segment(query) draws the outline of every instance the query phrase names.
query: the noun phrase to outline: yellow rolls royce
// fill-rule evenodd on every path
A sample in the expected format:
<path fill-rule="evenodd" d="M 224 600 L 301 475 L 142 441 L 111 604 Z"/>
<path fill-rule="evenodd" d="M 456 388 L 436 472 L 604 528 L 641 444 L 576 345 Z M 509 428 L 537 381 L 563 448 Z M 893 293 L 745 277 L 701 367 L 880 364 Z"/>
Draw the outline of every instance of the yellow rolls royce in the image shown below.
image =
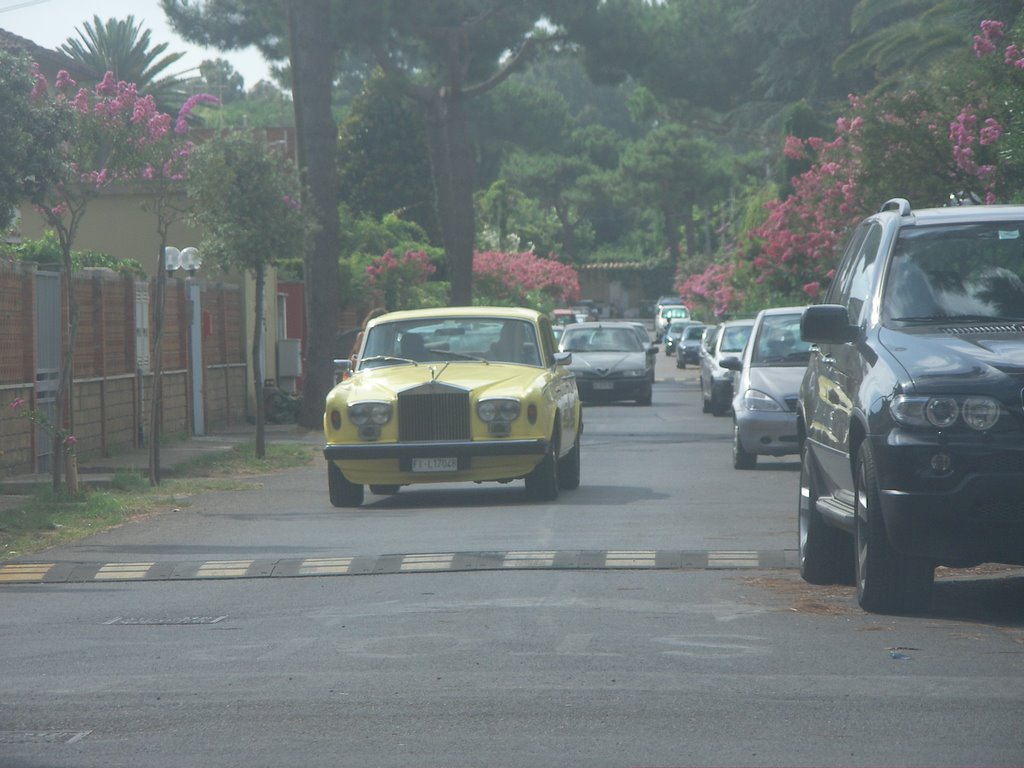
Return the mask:
<path fill-rule="evenodd" d="M 526 494 L 534 500 L 555 500 L 560 490 L 576 489 L 580 481 L 580 438 L 583 426 L 576 380 L 568 368 L 572 354 L 557 351 L 549 318 L 538 312 L 522 308 L 460 307 L 393 312 L 368 322 L 355 362 L 336 360 L 344 376 L 326 397 L 324 428 L 330 502 L 337 507 L 360 506 L 367 484 L 373 494 L 394 494 L 402 485 L 461 481 L 506 483 L 524 478 Z"/>

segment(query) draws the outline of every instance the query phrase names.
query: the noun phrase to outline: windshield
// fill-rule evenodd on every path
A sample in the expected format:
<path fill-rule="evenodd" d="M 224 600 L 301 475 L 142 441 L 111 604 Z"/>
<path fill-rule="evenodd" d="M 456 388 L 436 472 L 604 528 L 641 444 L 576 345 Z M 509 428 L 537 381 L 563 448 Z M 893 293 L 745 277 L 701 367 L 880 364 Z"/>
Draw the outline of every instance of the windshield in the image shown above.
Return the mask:
<path fill-rule="evenodd" d="M 683 340 L 700 340 L 706 327 L 702 325 L 690 325 L 685 329 L 683 336 Z"/>
<path fill-rule="evenodd" d="M 623 327 L 594 327 L 579 329 L 568 327 L 563 335 L 561 342 L 562 350 L 576 352 L 644 352 L 644 347 L 634 329 Z"/>
<path fill-rule="evenodd" d="M 800 336 L 801 313 L 780 315 L 764 315 L 751 354 L 751 366 L 805 365 L 809 359 L 810 343 L 802 340 Z"/>
<path fill-rule="evenodd" d="M 529 322 L 515 319 L 460 317 L 440 317 L 427 320 L 422 318 L 411 321 L 383 323 L 372 327 L 369 331 L 360 357 L 359 368 L 370 368 L 388 365 L 453 361 L 504 362 L 536 366 L 541 366 L 539 347 L 534 326 Z"/>
<path fill-rule="evenodd" d="M 963 318 L 1024 320 L 1024 222 L 1000 222 L 905 228 L 901 231 L 895 246 L 886 281 L 883 305 L 886 320 L 908 322 Z"/>

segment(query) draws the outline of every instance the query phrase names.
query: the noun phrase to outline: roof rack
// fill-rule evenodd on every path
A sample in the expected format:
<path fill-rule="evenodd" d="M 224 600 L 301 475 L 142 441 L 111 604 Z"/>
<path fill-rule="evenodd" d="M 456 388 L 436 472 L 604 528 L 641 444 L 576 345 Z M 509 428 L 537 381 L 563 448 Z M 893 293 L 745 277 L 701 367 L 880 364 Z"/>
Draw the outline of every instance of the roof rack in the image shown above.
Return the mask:
<path fill-rule="evenodd" d="M 893 198 L 888 200 L 879 208 L 879 212 L 883 212 L 889 210 L 897 210 L 900 216 L 909 216 L 911 213 L 911 206 L 908 200 L 901 198 Z"/>

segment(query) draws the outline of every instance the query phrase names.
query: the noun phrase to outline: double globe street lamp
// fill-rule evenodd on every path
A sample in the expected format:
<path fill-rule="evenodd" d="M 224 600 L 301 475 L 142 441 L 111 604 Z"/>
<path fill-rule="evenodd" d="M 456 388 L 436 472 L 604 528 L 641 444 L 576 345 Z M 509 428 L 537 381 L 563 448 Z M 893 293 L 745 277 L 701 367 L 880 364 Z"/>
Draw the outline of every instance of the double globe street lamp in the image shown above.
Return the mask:
<path fill-rule="evenodd" d="M 164 265 L 168 279 L 179 269 L 184 270 L 189 278 L 186 289 L 191 311 L 189 321 L 189 350 L 193 397 L 192 401 L 193 409 L 193 435 L 205 435 L 205 423 L 203 403 L 202 336 L 200 286 L 191 280 L 202 265 L 202 261 L 198 248 L 189 246 L 182 249 L 167 245 L 164 250 Z"/>

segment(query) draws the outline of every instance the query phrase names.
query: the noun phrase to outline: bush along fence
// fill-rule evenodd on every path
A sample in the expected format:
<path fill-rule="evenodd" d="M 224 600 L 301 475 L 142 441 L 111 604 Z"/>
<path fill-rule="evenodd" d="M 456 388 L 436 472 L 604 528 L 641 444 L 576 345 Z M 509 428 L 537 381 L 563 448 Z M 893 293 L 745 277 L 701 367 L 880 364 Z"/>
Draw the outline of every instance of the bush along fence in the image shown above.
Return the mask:
<path fill-rule="evenodd" d="M 0 261 L 0 477 L 50 471 L 53 440 L 43 426 L 48 423 L 73 437 L 75 453 L 81 460 L 147 444 L 154 378 L 149 365 L 153 350 L 150 329 L 154 326 L 155 278 L 144 282 L 103 269 L 87 269 L 72 275 L 72 286 L 79 312 L 72 364 L 73 383 L 61 426 L 52 424 L 62 356 L 70 332 L 65 275 L 18 263 Z M 163 396 L 159 418 L 163 434 L 190 434 L 245 421 L 247 379 L 242 290 L 235 285 L 193 283 L 173 279 L 167 281 L 162 342 Z"/>

